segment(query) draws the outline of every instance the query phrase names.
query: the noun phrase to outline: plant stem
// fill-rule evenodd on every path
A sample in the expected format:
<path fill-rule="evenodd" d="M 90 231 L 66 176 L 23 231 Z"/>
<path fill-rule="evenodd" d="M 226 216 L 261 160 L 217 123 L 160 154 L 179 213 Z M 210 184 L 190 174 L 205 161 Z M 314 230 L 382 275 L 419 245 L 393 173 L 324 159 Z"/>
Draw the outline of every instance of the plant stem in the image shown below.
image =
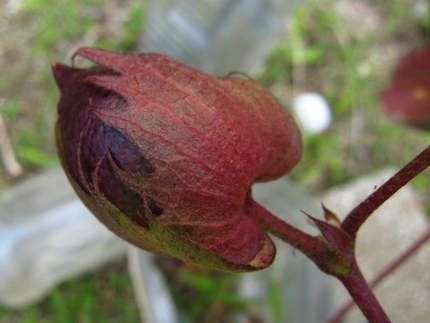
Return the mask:
<path fill-rule="evenodd" d="M 352 210 L 347 216 L 342 223 L 342 229 L 355 240 L 357 232 L 361 226 L 373 212 L 387 200 L 402 187 L 430 165 L 430 146 L 427 146 L 424 150 L 399 171 L 392 177 Z"/>
<path fill-rule="evenodd" d="M 341 281 L 348 291 L 351 296 L 366 318 L 369 322 L 382 323 L 387 323 L 391 322 L 387 315 L 376 298 L 371 288 L 367 283 L 364 278 L 356 263 L 355 262 L 353 270 L 349 275 L 342 276 L 336 277 Z"/>
<path fill-rule="evenodd" d="M 342 223 L 338 233 L 330 227 L 320 227 L 321 232 L 326 233 L 327 240 L 312 236 L 290 225 L 250 199 L 246 206 L 248 213 L 261 228 L 297 248 L 307 256 L 323 271 L 338 278 L 343 284 L 368 321 L 372 322 L 385 323 L 390 321 L 374 294 L 370 286 L 364 278 L 358 266 L 353 252 L 346 255 L 339 251 L 339 239 L 345 234 L 349 236 L 351 240 L 355 241 L 357 232 L 361 226 L 372 213 L 402 187 L 417 175 L 430 165 L 430 145 L 368 197 L 351 211 Z M 376 284 L 397 267 L 412 253 L 419 247 L 414 245 L 413 247 L 379 275 L 372 284 Z M 347 274 L 342 273 L 333 268 L 334 264 L 339 260 L 349 262 L 351 269 Z M 430 238 L 430 229 L 428 234 L 416 243 L 420 245 Z M 342 317 L 346 311 L 341 313 Z M 331 245 L 330 241 L 335 243 Z"/>
<path fill-rule="evenodd" d="M 315 262 L 315 259 L 319 259 L 322 258 L 328 254 L 328 249 L 325 243 L 319 239 L 304 232 L 292 226 L 283 220 L 274 215 L 269 211 L 257 203 L 253 202 L 249 213 L 262 229 L 276 236 L 282 240 L 288 243 L 302 252 Z"/>
<path fill-rule="evenodd" d="M 369 285 L 372 289 L 379 284 L 382 280 L 390 274 L 402 264 L 411 256 L 422 246 L 428 241 L 430 240 L 430 228 L 424 234 L 405 251 L 401 254 L 392 262 L 388 265 L 377 275 L 370 281 Z M 350 309 L 355 305 L 354 301 L 352 299 L 341 307 L 337 313 L 330 319 L 328 323 L 339 323 Z"/>
<path fill-rule="evenodd" d="M 254 201 L 249 207 L 248 212 L 253 218 L 265 231 L 269 232 L 300 250 L 307 256 L 323 271 L 338 278 L 344 285 L 362 311 L 366 318 L 371 322 L 379 322 L 383 323 L 390 322 L 387 316 L 367 283 L 361 273 L 352 254 L 350 260 L 352 267 L 352 271 L 347 275 L 338 275 L 331 267 L 333 257 L 337 255 L 331 250 L 327 244 L 318 238 L 310 235 L 290 225 L 281 219 L 277 217 Z"/>

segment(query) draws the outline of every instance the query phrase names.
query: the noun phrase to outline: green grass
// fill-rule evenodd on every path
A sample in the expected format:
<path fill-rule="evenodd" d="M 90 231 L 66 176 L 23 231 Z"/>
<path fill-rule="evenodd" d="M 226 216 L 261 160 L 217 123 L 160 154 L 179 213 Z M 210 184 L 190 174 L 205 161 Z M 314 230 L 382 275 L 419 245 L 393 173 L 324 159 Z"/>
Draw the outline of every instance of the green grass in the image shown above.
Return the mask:
<path fill-rule="evenodd" d="M 393 123 L 379 113 L 378 93 L 387 84 L 389 77 L 388 62 L 373 55 L 379 45 L 400 43 L 405 49 L 411 49 L 430 39 L 430 11 L 417 19 L 412 16 L 405 0 L 367 0 L 383 18 L 379 29 L 365 36 L 358 36 L 354 28 L 334 10 L 334 0 L 310 0 L 296 12 L 288 36 L 280 41 L 269 58 L 266 69 L 258 77 L 267 87 L 281 89 L 277 94 L 285 103 L 291 98 L 284 93 L 315 91 L 326 97 L 332 108 L 334 124 L 322 135 L 304 135 L 304 154 L 300 163 L 290 175 L 293 179 L 310 192 L 317 192 L 387 165 L 402 166 L 429 143 L 430 134 Z M 47 2 L 39 0 L 26 0 L 20 12 L 13 15 L 9 21 L 14 32 L 1 46 L 8 49 L 8 64 L 2 67 L 0 82 L 0 97 L 5 99 L 0 112 L 5 119 L 19 160 L 28 172 L 57 164 L 52 127 L 56 117 L 55 108 L 58 92 L 50 73 L 49 65 L 51 61 L 68 62 L 68 56 L 87 36 L 92 45 L 114 50 L 132 50 L 136 40 L 135 36 L 140 28 L 143 6 L 140 1 L 125 1 L 125 20 L 114 28 L 109 25 L 109 8 L 104 0 L 85 1 L 57 0 L 47 8 Z M 138 322 L 138 311 L 132 295 L 130 280 L 121 263 L 69 281 L 57 287 L 43 300 L 25 309 L 16 311 L 0 307 L 0 322 Z M 233 294 L 234 282 L 230 276 L 217 276 L 210 272 L 180 271 L 171 282 L 176 301 L 184 316 L 195 321 L 207 314 L 209 309 L 227 314 L 251 306 Z M 274 319 L 279 317 L 281 304 L 275 286 L 271 286 L 269 295 Z M 429 193 L 429 172 L 424 176 L 419 176 L 413 183 L 423 195 Z M 0 186 L 5 184 L 0 176 Z"/>
<path fill-rule="evenodd" d="M 411 50 L 429 39 L 429 29 L 425 27 L 428 15 L 415 20 L 411 15 L 406 1 L 395 0 L 388 3 L 384 1 L 373 1 L 369 2 L 381 16 L 380 28 L 364 36 L 358 35 L 349 23 L 333 9 L 333 0 L 322 1 L 309 1 L 307 6 L 302 6 L 297 12 L 286 41 L 279 44 L 270 58 L 267 70 L 261 76 L 261 80 L 269 87 L 275 84 L 282 84 L 286 93 L 306 91 L 313 91 L 322 94 L 328 101 L 332 109 L 333 117 L 333 125 L 322 135 L 304 135 L 304 153 L 300 164 L 293 171 L 291 175 L 295 180 L 310 191 L 315 192 L 342 183 L 359 175 L 386 165 L 401 167 L 428 144 L 430 136 L 428 133 L 393 123 L 379 112 L 379 91 L 389 82 L 389 73 L 394 63 L 380 58 L 374 54 L 384 45 L 400 43 L 403 51 Z M 417 187 L 424 188 L 430 184 L 425 176 L 421 176 L 416 182 L 421 182 Z M 397 39 L 399 33 L 408 33 L 408 39 Z"/>
<path fill-rule="evenodd" d="M 117 264 L 106 266 L 103 270 L 88 274 L 84 276 L 70 280 L 53 289 L 49 295 L 42 301 L 23 310 L 11 310 L 0 306 L 0 323 L 7 323 L 11 322 L 30 323 L 40 322 L 49 323 L 64 323 L 121 322 L 139 322 L 139 316 L 132 289 L 132 285 L 123 261 Z"/>
<path fill-rule="evenodd" d="M 192 271 L 183 266 L 170 283 L 173 295 L 177 305 L 187 319 L 193 322 L 219 322 L 228 317 L 235 312 L 245 309 L 251 302 L 244 299 L 235 294 L 235 275 L 222 273 L 206 270 Z"/>

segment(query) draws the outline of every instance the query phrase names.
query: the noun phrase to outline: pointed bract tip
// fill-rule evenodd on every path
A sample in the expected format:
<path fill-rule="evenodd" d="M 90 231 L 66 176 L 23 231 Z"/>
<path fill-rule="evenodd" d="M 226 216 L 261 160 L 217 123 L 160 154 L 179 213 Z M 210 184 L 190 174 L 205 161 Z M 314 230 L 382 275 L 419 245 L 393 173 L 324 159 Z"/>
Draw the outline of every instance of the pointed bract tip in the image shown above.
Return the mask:
<path fill-rule="evenodd" d="M 98 48 L 82 47 L 76 50 L 72 56 L 72 66 L 74 66 L 76 57 L 81 57 L 87 59 L 92 62 L 96 64 L 117 72 L 121 73 L 125 71 L 136 71 L 136 59 L 138 56 L 130 54 L 123 54 L 110 51 Z"/>
<path fill-rule="evenodd" d="M 56 82 L 61 92 L 69 82 L 69 81 L 72 76 L 77 70 L 77 69 L 64 65 L 60 63 L 53 62 L 52 64 L 51 62 L 51 68 Z"/>

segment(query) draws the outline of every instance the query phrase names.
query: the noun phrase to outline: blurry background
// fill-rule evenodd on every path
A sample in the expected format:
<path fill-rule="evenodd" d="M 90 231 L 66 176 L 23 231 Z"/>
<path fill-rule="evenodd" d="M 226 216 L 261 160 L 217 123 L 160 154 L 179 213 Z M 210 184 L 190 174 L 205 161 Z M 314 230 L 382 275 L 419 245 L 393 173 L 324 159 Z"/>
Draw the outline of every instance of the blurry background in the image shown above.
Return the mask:
<path fill-rule="evenodd" d="M 401 167 L 429 143 L 429 135 L 421 131 L 396 124 L 382 116 L 379 110 L 378 92 L 388 84 L 390 73 L 400 57 L 430 41 L 430 9 L 427 0 L 309 0 L 301 2 L 285 16 L 285 29 L 267 55 L 251 71 L 252 76 L 262 82 L 285 106 L 290 106 L 295 95 L 307 92 L 317 92 L 326 99 L 331 109 L 332 123 L 323 133 L 304 133 L 304 158 L 289 176 L 310 194 L 317 194 L 329 188 L 386 165 Z M 59 95 L 50 71 L 50 63 L 57 61 L 69 64 L 71 54 L 80 46 L 97 46 L 112 50 L 135 52 L 145 47 L 146 27 L 152 16 L 148 17 L 149 3 L 135 0 L 91 1 L 58 0 L 50 2 L 35 0 L 2 0 L 0 6 L 0 112 L 17 160 L 24 172 L 16 176 L 3 167 L 0 176 L 0 188 L 4 189 L 27 176 L 58 165 L 53 137 L 53 127 L 56 117 L 56 105 Z M 124 258 L 83 276 L 62 283 L 40 302 L 22 309 L 14 310 L 0 306 L 0 322 L 138 322 L 139 316 Z M 229 322 L 228 315 L 235 311 L 244 311 L 252 305 L 231 294 L 235 282 L 231 275 L 206 275 L 203 270 L 193 274 L 177 273 L 172 289 L 177 305 L 187 318 L 196 322 L 210 322 L 209 315 L 213 322 Z M 421 196 L 429 196 L 429 172 L 426 176 L 420 176 L 413 183 Z M 279 306 L 274 299 L 273 307 Z M 165 270 L 178 270 L 170 267 Z"/>

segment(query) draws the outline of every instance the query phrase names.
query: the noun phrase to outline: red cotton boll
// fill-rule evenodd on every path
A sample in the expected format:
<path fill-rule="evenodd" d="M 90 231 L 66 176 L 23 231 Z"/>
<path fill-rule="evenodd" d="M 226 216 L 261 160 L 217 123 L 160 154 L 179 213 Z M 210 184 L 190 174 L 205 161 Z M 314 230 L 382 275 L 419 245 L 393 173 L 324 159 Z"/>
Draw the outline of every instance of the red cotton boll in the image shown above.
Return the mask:
<path fill-rule="evenodd" d="M 194 264 L 226 271 L 251 271 L 265 268 L 271 264 L 275 255 L 275 248 L 271 239 L 253 220 L 249 213 L 252 208 L 251 186 L 255 182 L 273 180 L 285 174 L 295 166 L 301 155 L 301 137 L 296 123 L 269 92 L 255 81 L 232 76 L 218 77 L 205 74 L 161 54 L 132 55 L 116 53 L 94 48 L 80 48 L 73 57 L 79 56 L 96 63 L 94 67 L 81 69 L 56 63 L 51 67 L 61 93 L 56 128 L 56 140 L 61 163 L 75 191 L 96 217 L 115 233 L 136 246 L 149 251 L 165 253 Z"/>
<path fill-rule="evenodd" d="M 428 130 L 430 130 L 430 43 L 421 50 L 416 50 L 409 53 L 401 59 L 392 76 L 390 86 L 380 93 L 381 106 L 382 112 L 387 116 L 395 121 Z"/>

